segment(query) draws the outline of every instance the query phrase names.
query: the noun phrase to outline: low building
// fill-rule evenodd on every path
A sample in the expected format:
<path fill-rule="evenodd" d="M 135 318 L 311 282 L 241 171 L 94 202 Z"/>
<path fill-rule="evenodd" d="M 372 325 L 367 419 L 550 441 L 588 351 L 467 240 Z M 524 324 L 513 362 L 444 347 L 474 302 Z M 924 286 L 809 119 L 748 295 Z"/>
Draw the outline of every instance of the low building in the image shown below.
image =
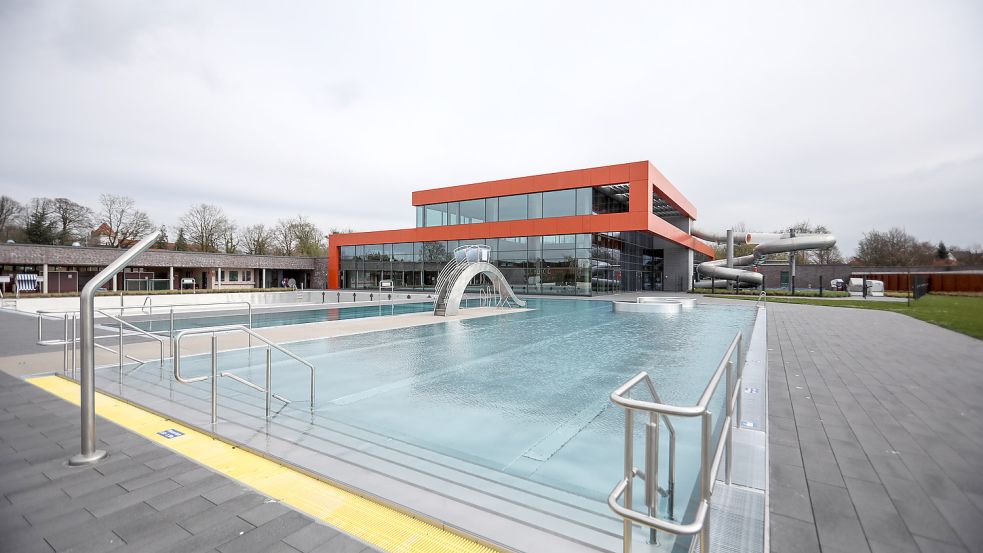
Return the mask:
<path fill-rule="evenodd" d="M 796 264 L 795 286 L 797 290 L 830 288 L 830 280 L 841 279 L 848 282 L 850 278 L 866 278 L 885 282 L 885 291 L 905 292 L 909 290 L 913 281 L 929 283 L 929 291 L 938 292 L 983 292 L 983 267 L 955 265 L 940 266 L 930 265 L 906 267 L 898 266 L 860 266 L 845 264 Z M 787 263 L 767 263 L 757 267 L 758 272 L 764 275 L 766 289 L 788 289 L 790 285 L 789 267 Z"/>
<path fill-rule="evenodd" d="M 695 255 L 713 257 L 713 249 L 689 233 L 697 210 L 649 161 L 637 162 L 417 191 L 411 195 L 416 212 L 416 228 L 330 235 L 329 239 L 328 284 L 330 288 L 375 289 L 382 280 L 391 280 L 397 289 L 433 289 L 437 276 L 456 247 L 466 244 L 485 244 L 491 248 L 491 261 L 501 270 L 517 293 L 588 295 L 641 290 L 686 291 L 691 285 Z"/>
<path fill-rule="evenodd" d="M 181 289 L 182 281 L 193 282 L 194 288 L 223 289 L 288 287 L 292 284 L 299 288 L 324 288 L 326 258 L 190 252 L 152 249 L 138 256 L 140 265 L 128 267 L 105 287 L 112 290 L 158 290 Z M 5 294 L 11 292 L 18 275 L 35 275 L 38 292 L 77 292 L 96 274 L 120 255 L 120 250 L 106 247 L 85 247 L 0 243 L 0 282 Z M 21 279 L 25 282 L 33 279 Z"/>

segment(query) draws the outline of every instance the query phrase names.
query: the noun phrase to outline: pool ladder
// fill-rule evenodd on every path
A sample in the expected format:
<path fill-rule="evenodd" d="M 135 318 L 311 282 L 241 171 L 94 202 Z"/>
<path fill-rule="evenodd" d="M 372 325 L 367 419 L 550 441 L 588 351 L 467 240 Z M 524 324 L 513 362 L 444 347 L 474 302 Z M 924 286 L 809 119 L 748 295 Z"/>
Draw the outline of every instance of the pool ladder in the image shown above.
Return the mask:
<path fill-rule="evenodd" d="M 286 349 L 262 336 L 244 325 L 227 325 L 223 326 L 184 330 L 177 333 L 172 344 L 174 377 L 178 382 L 188 384 L 211 379 L 211 423 L 217 423 L 218 380 L 222 377 L 226 377 L 265 394 L 265 413 L 267 418 L 271 416 L 273 398 L 288 404 L 292 401 L 272 391 L 272 350 L 276 350 L 306 366 L 310 371 L 310 409 L 314 411 L 316 395 L 316 369 L 312 364 Z M 261 386 L 227 371 L 218 372 L 218 334 L 241 332 L 266 344 L 265 367 L 265 385 Z M 188 378 L 181 376 L 181 349 L 183 340 L 186 336 L 211 334 L 210 360 L 211 371 L 209 375 Z"/>
<path fill-rule="evenodd" d="M 741 390 L 744 364 L 743 335 L 738 331 L 695 406 L 676 406 L 662 403 L 648 374 L 643 370 L 610 394 L 611 401 L 625 410 L 624 450 L 624 477 L 615 487 L 608 497 L 608 506 L 623 519 L 623 553 L 631 553 L 633 524 L 649 528 L 649 543 L 657 543 L 657 530 L 677 535 L 698 535 L 701 553 L 710 551 L 710 504 L 719 467 L 723 462 L 726 484 L 731 485 L 733 427 L 741 418 Z M 699 501 L 693 520 L 688 523 L 676 522 L 674 514 L 675 464 L 675 433 L 668 416 L 697 417 L 701 420 Z M 665 421 L 670 432 L 669 475 L 667 490 L 669 520 L 658 517 L 658 508 L 659 425 L 659 418 Z M 645 471 L 634 467 L 634 425 L 633 416 L 635 411 L 649 413 L 649 421 L 646 425 L 645 446 Z M 712 447 L 713 421 L 709 404 L 722 379 L 726 379 L 725 416 L 716 447 Z M 636 476 L 645 482 L 645 502 L 647 513 L 636 511 L 633 506 L 633 484 Z M 655 402 L 630 398 L 631 390 L 642 382 L 646 383 Z M 731 359 L 736 355 L 736 363 Z"/>

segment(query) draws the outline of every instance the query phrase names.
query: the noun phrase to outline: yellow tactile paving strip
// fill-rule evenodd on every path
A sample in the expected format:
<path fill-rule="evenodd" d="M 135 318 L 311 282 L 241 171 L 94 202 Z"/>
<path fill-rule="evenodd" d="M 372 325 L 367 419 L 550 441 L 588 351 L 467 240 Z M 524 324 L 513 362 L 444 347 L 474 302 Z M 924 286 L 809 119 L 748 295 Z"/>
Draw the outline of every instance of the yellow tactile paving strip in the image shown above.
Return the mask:
<path fill-rule="evenodd" d="M 493 553 L 494 549 L 329 484 L 175 422 L 98 392 L 96 398 L 96 414 L 235 480 L 312 517 L 323 521 L 385 551 L 404 553 L 429 552 L 458 552 Z M 56 375 L 27 379 L 30 383 L 74 404 L 79 405 L 79 385 Z M 184 434 L 170 439 L 157 433 L 173 429 Z"/>

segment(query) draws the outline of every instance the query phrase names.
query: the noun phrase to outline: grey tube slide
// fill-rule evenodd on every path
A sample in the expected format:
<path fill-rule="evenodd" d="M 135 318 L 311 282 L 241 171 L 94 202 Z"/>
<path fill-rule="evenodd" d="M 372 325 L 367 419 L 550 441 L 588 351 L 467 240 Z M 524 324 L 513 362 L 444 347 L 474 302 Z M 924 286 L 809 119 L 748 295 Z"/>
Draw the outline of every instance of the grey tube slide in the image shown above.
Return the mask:
<path fill-rule="evenodd" d="M 698 266 L 701 276 L 733 281 L 759 286 L 763 284 L 763 275 L 753 271 L 739 268 L 753 265 L 769 254 L 818 249 L 828 249 L 834 246 L 836 242 L 835 236 L 830 234 L 808 234 L 792 237 L 787 233 L 780 234 L 768 233 L 748 233 L 742 237 L 746 244 L 757 244 L 752 254 L 733 258 L 732 267 L 728 267 L 728 260 L 724 259 L 704 262 Z M 726 236 L 702 232 L 694 229 L 691 233 L 695 237 L 712 242 L 726 242 Z"/>

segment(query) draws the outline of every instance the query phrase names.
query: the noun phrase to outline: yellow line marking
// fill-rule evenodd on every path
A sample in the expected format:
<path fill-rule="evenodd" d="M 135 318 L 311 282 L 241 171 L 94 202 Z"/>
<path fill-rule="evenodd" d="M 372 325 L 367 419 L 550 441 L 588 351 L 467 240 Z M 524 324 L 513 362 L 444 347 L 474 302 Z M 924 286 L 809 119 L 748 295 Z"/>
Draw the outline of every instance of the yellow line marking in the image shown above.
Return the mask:
<path fill-rule="evenodd" d="M 454 552 L 493 553 L 493 549 L 360 496 L 321 481 L 170 420 L 98 392 L 96 396 L 96 414 L 235 480 L 312 517 L 323 521 L 381 549 L 395 553 Z M 79 404 L 79 385 L 55 375 L 27 379 L 30 383 L 76 405 Z M 172 429 L 184 434 L 170 439 L 157 433 Z"/>

